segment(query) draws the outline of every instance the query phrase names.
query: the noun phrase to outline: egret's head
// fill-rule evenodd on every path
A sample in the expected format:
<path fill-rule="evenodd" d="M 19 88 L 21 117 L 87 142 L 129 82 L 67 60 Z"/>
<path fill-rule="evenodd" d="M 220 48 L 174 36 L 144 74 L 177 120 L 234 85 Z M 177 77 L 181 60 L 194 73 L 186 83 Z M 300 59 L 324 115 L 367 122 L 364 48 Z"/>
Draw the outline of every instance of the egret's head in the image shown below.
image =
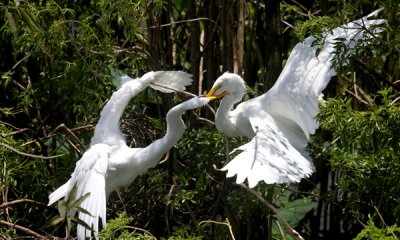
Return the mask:
<path fill-rule="evenodd" d="M 227 95 L 228 95 L 232 96 L 235 100 L 240 101 L 243 97 L 245 93 L 245 89 L 246 89 L 244 80 L 238 75 L 233 73 L 226 72 L 218 78 L 215 82 L 212 88 L 208 94 L 207 93 L 207 97 L 217 99 L 222 98 Z"/>

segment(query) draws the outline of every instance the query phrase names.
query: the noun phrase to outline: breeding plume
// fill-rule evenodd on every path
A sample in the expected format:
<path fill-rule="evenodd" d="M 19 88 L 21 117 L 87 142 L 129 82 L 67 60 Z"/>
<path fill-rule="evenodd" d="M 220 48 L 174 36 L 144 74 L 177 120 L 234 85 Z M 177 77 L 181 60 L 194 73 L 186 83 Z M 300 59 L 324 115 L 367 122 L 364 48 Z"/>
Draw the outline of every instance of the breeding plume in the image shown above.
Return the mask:
<path fill-rule="evenodd" d="M 382 19 L 368 20 L 368 18 L 376 15 L 383 9 L 379 9 L 365 17 L 324 33 L 324 46 L 313 46 L 314 37 L 309 37 L 294 47 L 281 74 L 272 88 L 262 95 L 241 103 L 233 110 L 234 104 L 242 100 L 245 92 L 245 83 L 239 75 L 231 73 L 225 73 L 217 79 L 207 96 L 213 96 L 222 99 L 215 118 L 217 129 L 230 137 L 245 136 L 252 140 L 234 150 L 241 150 L 239 154 L 222 169 L 227 171 L 227 178 L 237 175 L 236 182 L 241 184 L 247 178 L 250 187 L 254 187 L 261 180 L 269 184 L 278 183 L 297 182 L 311 174 L 314 170 L 313 164 L 307 153 L 306 149 L 310 134 L 314 134 L 318 127 L 318 123 L 315 118 L 319 111 L 317 98 L 330 80 L 336 73 L 332 66 L 332 60 L 335 55 L 335 42 L 340 38 L 349 49 L 346 53 L 346 57 L 350 58 L 354 53 L 354 48 L 359 41 L 366 45 L 373 36 L 369 33 L 376 34 L 383 30 L 376 26 L 386 22 Z"/>
<path fill-rule="evenodd" d="M 145 148 L 131 148 L 127 146 L 125 139 L 119 127 L 119 120 L 130 99 L 149 86 L 164 92 L 171 92 L 171 89 L 183 90 L 192 82 L 191 75 L 183 72 L 163 71 L 159 72 L 150 72 L 138 79 L 134 79 L 124 76 L 122 80 L 127 81 L 113 95 L 101 112 L 99 121 L 95 128 L 94 135 L 91 140 L 90 148 L 83 154 L 82 158 L 78 161 L 70 179 L 49 196 L 49 205 L 64 197 L 67 202 L 72 189 L 76 186 L 76 192 L 72 200 L 75 201 L 89 193 L 88 197 L 79 205 L 92 215 L 79 211 L 78 218 L 94 229 L 93 235 L 97 238 L 100 217 L 104 227 L 106 223 L 106 202 L 109 195 L 115 188 L 131 183 L 136 177 L 157 164 L 164 154 L 182 137 L 184 130 L 184 124 L 181 118 L 184 111 L 204 106 L 214 97 L 195 97 L 174 107 L 166 115 L 167 127 L 167 132 L 164 137 L 155 141 Z M 92 231 L 78 223 L 77 232 L 78 239 L 84 239 L 92 236 Z M 68 213 L 73 216 L 77 213 L 73 210 Z M 161 87 L 167 85 L 169 89 Z"/>

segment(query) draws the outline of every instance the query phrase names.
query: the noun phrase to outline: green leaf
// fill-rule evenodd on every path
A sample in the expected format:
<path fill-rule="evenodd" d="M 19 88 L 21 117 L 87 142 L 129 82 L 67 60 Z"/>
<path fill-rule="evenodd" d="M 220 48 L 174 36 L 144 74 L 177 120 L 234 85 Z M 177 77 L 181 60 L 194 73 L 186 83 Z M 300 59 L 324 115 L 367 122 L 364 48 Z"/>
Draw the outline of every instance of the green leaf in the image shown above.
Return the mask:
<path fill-rule="evenodd" d="M 22 8 L 18 8 L 19 13 L 21 14 L 24 19 L 28 24 L 31 30 L 32 31 L 43 32 L 43 30 L 37 25 L 35 21 L 31 15 L 26 9 Z"/>
<path fill-rule="evenodd" d="M 51 218 L 49 222 L 45 225 L 44 224 L 43 228 L 48 228 L 52 226 L 56 225 L 64 221 L 66 219 L 62 216 L 58 215 L 59 216 L 55 216 Z"/>
<path fill-rule="evenodd" d="M 90 192 L 87 193 L 79 198 L 74 202 L 73 201 L 72 207 L 76 207 L 80 206 L 83 201 L 87 199 L 90 195 Z"/>
<path fill-rule="evenodd" d="M 71 218 L 71 222 L 72 221 L 78 224 L 79 224 L 92 231 L 94 231 L 94 229 L 85 222 L 82 220 L 76 217 L 72 217 L 74 218 Z"/>

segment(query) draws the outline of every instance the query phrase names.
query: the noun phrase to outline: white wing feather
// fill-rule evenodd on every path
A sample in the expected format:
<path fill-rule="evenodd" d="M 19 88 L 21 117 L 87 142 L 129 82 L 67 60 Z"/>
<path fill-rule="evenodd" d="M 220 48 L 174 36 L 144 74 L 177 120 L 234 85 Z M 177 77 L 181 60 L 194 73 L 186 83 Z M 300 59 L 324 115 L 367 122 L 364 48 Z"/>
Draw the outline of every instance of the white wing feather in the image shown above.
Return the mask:
<path fill-rule="evenodd" d="M 265 118 L 250 117 L 250 122 L 256 133 L 255 137 L 251 141 L 246 144 L 241 146 L 233 151 L 242 151 L 221 170 L 227 171 L 227 177 L 231 177 L 237 174 L 236 183 L 242 183 L 247 177 L 250 188 L 256 186 L 258 182 L 263 180 L 268 184 L 276 183 L 297 182 L 303 178 L 309 176 L 314 170 L 312 162 L 304 156 L 290 144 L 288 140 L 283 133 L 279 131 L 277 127 L 272 128 L 273 122 L 267 125 Z"/>
<path fill-rule="evenodd" d="M 333 33 L 325 32 L 325 42 L 318 55 L 316 53 L 318 46 L 311 46 L 315 39 L 314 37 L 309 37 L 305 39 L 304 43 L 299 43 L 295 46 L 290 55 L 285 66 L 276 83 L 266 94 L 260 96 L 265 103 L 268 102 L 268 112 L 272 115 L 283 117 L 291 120 L 297 122 L 302 129 L 308 140 L 309 134 L 313 134 L 318 127 L 318 123 L 314 118 L 319 113 L 317 98 L 329 82 L 332 76 L 336 75 L 335 71 L 332 67 L 332 60 L 334 56 L 334 48 L 337 38 L 347 39 L 343 42 L 348 46 L 349 50 L 346 54 L 348 59 L 354 54 L 353 50 L 359 40 L 371 39 L 373 37 L 369 32 L 376 34 L 382 31 L 382 28 L 376 26 L 386 22 L 386 20 L 380 19 L 368 20 L 367 18 L 377 15 L 383 9 L 378 9 L 367 16 L 339 27 L 332 30 Z M 363 45 L 369 42 L 363 41 Z"/>
<path fill-rule="evenodd" d="M 191 85 L 193 80 L 191 74 L 181 71 L 160 71 L 158 72 L 154 72 L 154 80 L 151 82 L 150 87 L 158 91 L 160 91 L 166 93 L 171 93 L 175 91 L 181 91 L 185 90 L 185 87 Z"/>
<path fill-rule="evenodd" d="M 101 217 L 103 226 L 105 226 L 106 220 L 106 201 L 105 184 L 106 172 L 108 167 L 110 150 L 109 146 L 105 144 L 97 144 L 90 147 L 76 164 L 75 169 L 69 181 L 52 193 L 49 197 L 49 206 L 64 196 L 66 201 L 68 201 L 68 195 L 74 186 L 76 185 L 76 193 L 72 201 L 75 201 L 86 194 L 90 193 L 89 197 L 84 200 L 79 206 L 91 213 L 91 217 L 85 213 L 79 212 L 78 218 L 93 227 L 94 233 L 97 239 L 99 217 L 100 219 Z M 87 229 L 78 223 L 78 232 L 77 230 L 78 239 L 84 239 L 91 236 L 91 230 Z M 76 209 L 71 209 L 69 213 L 72 218 L 76 213 Z"/>
<path fill-rule="evenodd" d="M 318 46 L 312 46 L 315 37 L 306 38 L 304 43 L 298 43 L 292 51 L 284 68 L 275 85 L 266 93 L 258 97 L 239 104 L 236 109 L 229 113 L 239 127 L 242 133 L 248 132 L 248 124 L 249 122 L 255 135 L 250 142 L 236 149 L 242 151 L 221 170 L 228 170 L 227 177 L 237 176 L 236 183 L 242 183 L 247 177 L 250 187 L 256 186 L 261 179 L 267 183 L 274 183 L 297 182 L 311 174 L 315 170 L 312 161 L 308 159 L 308 154 L 305 149 L 310 135 L 319 127 L 315 117 L 319 111 L 317 97 L 336 73 L 332 66 L 332 60 L 334 56 L 334 45 L 337 38 L 345 38 L 345 44 L 351 49 L 347 54 L 348 58 L 353 54 L 352 50 L 355 46 L 355 42 L 361 39 L 368 39 L 373 38 L 365 29 L 375 34 L 381 32 L 380 28 L 371 28 L 373 26 L 385 23 L 384 19 L 370 20 L 366 18 L 375 15 L 383 9 L 379 9 L 363 18 L 334 29 L 331 33 L 325 33 L 325 43 L 317 57 L 316 52 Z"/>

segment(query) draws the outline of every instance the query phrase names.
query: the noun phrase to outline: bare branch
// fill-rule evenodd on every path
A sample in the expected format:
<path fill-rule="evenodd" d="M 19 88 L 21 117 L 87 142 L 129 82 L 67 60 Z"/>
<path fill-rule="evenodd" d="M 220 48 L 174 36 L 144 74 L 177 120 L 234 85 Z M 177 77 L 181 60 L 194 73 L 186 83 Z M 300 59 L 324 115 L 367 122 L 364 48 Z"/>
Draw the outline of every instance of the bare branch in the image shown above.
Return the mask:
<path fill-rule="evenodd" d="M 57 158 L 65 155 L 63 154 L 52 156 L 43 156 L 31 154 L 23 152 L 20 151 L 4 143 L 0 143 L 0 146 L 2 146 L 9 149 L 14 152 L 20 155 L 33 158 L 48 159 L 52 159 Z"/>
<path fill-rule="evenodd" d="M 11 223 L 6 221 L 0 220 L 0 224 L 5 225 L 11 228 L 13 228 L 26 233 L 31 235 L 35 237 L 35 238 L 42 239 L 47 239 L 46 237 L 29 229 L 19 225 L 15 224 L 16 223 Z"/>
<path fill-rule="evenodd" d="M 365 104 L 368 106 L 373 106 L 368 102 L 366 101 L 361 98 L 355 93 L 354 93 L 347 89 L 344 90 L 347 92 L 356 98 L 356 99 Z"/>
<path fill-rule="evenodd" d="M 290 225 L 286 220 L 273 205 L 264 199 L 261 195 L 261 194 L 250 188 L 245 185 L 245 184 L 242 183 L 237 185 L 243 188 L 258 198 L 261 202 L 262 203 L 274 212 L 278 219 L 282 221 L 284 224 L 288 233 L 293 237 L 302 240 L 304 240 L 300 234 L 292 227 Z"/>
<path fill-rule="evenodd" d="M 163 27 L 171 26 L 176 24 L 187 23 L 198 21 L 203 21 L 203 20 L 212 22 L 213 23 L 216 25 L 217 23 L 213 20 L 209 18 L 200 17 L 200 18 L 191 19 L 187 20 L 184 20 L 172 22 L 165 24 L 163 24 L 159 26 L 152 26 L 145 28 L 142 29 L 150 29 L 154 28 Z"/>
<path fill-rule="evenodd" d="M 12 205 L 20 203 L 33 203 L 38 205 L 47 206 L 47 205 L 41 202 L 35 201 L 36 200 L 26 199 L 17 199 L 19 200 L 9 201 L 11 202 L 6 202 L 0 205 L 0 209 L 7 208 Z"/>
<path fill-rule="evenodd" d="M 225 222 L 221 222 L 209 220 L 201 221 L 199 224 L 201 225 L 205 223 L 210 223 L 222 225 L 226 225 L 228 227 L 230 234 L 231 238 L 234 240 L 235 240 L 235 239 L 232 228 L 228 219 L 227 218 Z"/>

